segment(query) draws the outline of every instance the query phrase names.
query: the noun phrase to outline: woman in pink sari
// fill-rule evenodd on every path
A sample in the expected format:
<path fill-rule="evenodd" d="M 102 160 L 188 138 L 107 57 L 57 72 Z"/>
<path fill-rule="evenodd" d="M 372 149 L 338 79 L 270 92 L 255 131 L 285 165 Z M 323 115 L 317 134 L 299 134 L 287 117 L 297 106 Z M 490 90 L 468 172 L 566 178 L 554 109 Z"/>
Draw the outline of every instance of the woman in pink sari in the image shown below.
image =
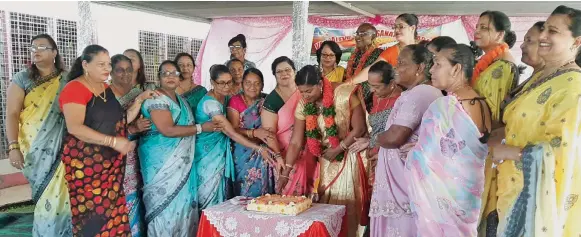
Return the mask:
<path fill-rule="evenodd" d="M 432 55 L 426 47 L 418 45 L 408 45 L 398 55 L 398 65 L 396 69 L 395 82 L 406 89 L 397 100 L 387 120 L 384 131 L 378 135 L 377 142 L 380 147 L 378 161 L 375 172 L 375 180 L 369 214 L 371 218 L 370 227 L 370 236 L 400 236 L 411 237 L 416 235 L 415 217 L 410 208 L 408 193 L 408 184 L 404 175 L 404 160 L 407 154 L 399 149 L 404 144 L 417 141 L 417 132 L 422 116 L 430 104 L 442 95 L 441 91 L 429 85 L 430 79 L 428 71 L 432 60 Z"/>
<path fill-rule="evenodd" d="M 285 55 L 274 60 L 272 66 L 272 70 L 277 82 L 277 86 L 265 99 L 261 115 L 262 127 L 267 130 L 276 133 L 276 138 L 278 142 L 268 143 L 269 147 L 276 153 L 281 153 L 283 157 L 286 157 L 286 152 L 291 140 L 295 109 L 301 97 L 294 82 L 296 70 L 293 61 L 286 57 Z M 316 158 L 304 149 L 301 153 L 300 158 L 295 162 L 294 167 L 285 166 L 285 161 L 277 159 L 279 174 L 284 170 L 291 169 L 290 176 L 285 176 L 279 175 L 277 180 L 277 193 L 281 193 L 287 195 L 309 195 L 313 192 L 313 188 L 316 168 Z"/>
<path fill-rule="evenodd" d="M 487 142 L 491 125 L 491 116 L 490 111 L 483 97 L 479 96 L 468 84 L 472 74 L 474 63 L 474 56 L 469 46 L 460 44 L 444 46 L 436 55 L 434 59 L 434 65 L 430 71 L 433 75 L 433 85 L 439 89 L 447 91 L 448 95 L 434 101 L 424 114 L 419 130 L 419 138 L 417 142 L 409 152 L 407 158 L 404 175 L 408 180 L 409 184 L 408 188 L 412 211 L 416 214 L 417 236 L 477 236 L 477 228 L 481 205 L 481 196 L 484 189 L 484 165 L 488 150 Z"/>

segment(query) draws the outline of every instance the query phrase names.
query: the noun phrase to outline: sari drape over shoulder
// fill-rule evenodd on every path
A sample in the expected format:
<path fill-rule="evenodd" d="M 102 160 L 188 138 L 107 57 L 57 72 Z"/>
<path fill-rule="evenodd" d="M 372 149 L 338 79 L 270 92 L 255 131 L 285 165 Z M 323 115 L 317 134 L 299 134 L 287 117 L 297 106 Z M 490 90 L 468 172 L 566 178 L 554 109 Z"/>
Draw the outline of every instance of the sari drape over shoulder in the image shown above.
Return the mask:
<path fill-rule="evenodd" d="M 342 161 L 329 161 L 319 157 L 320 169 L 320 184 L 319 188 L 320 202 L 330 204 L 345 205 L 347 209 L 346 217 L 348 229 L 348 236 L 360 236 L 363 232 L 363 226 L 367 225 L 368 219 L 367 215 L 370 196 L 368 185 L 368 178 L 366 172 L 367 159 L 365 150 L 359 153 L 347 151 Z M 340 140 L 345 138 L 349 132 L 351 127 L 351 117 L 353 109 L 361 104 L 355 93 L 356 93 L 358 86 L 349 84 L 342 84 L 334 90 L 335 120 L 338 130 L 338 137 Z M 323 136 L 322 140 L 322 144 L 328 147 L 329 143 L 325 128 L 324 116 L 320 114 L 317 120 L 319 128 Z M 304 101 L 301 100 L 297 106 L 295 114 L 296 119 L 305 120 L 304 109 Z"/>
<path fill-rule="evenodd" d="M 257 197 L 268 193 L 271 194 L 275 192 L 275 180 L 274 169 L 268 163 L 264 161 L 261 154 L 254 150 L 234 142 L 234 148 L 233 155 L 236 177 L 234 184 L 234 196 L 238 196 Z M 261 127 L 260 113 L 264 99 L 258 99 L 254 104 L 247 106 L 242 98 L 243 94 L 238 94 L 229 100 L 228 108 L 235 110 L 239 113 L 240 119 L 240 128 L 247 129 L 257 129 Z"/>
<path fill-rule="evenodd" d="M 63 115 L 59 108 L 58 97 L 66 83 L 67 74 L 64 72 L 60 74 L 50 75 L 45 78 L 29 79 L 28 69 L 14 75 L 13 81 L 16 85 L 25 91 L 23 109 L 20 115 L 18 140 L 25 163 L 23 173 L 28 180 L 32 190 L 32 198 L 36 205 L 34 213 L 33 236 L 72 236 L 71 213 L 64 166 L 60 158 L 59 153 L 66 128 Z"/>
<path fill-rule="evenodd" d="M 126 204 L 128 209 L 130 229 L 132 233 L 132 237 L 139 237 L 145 235 L 145 226 L 143 218 L 144 216 L 144 208 L 142 200 L 142 190 L 143 184 L 142 179 L 142 175 L 139 168 L 140 164 L 136 149 L 127 153 L 126 158 L 125 176 L 123 184 L 126 197 Z M 144 91 L 137 86 L 136 86 L 123 96 L 117 98 L 121 106 L 126 110 L 130 107 L 136 98 L 138 96 Z M 136 139 L 137 136 L 128 135 L 130 140 Z"/>
<path fill-rule="evenodd" d="M 196 233 L 199 215 L 196 189 L 197 185 L 197 178 L 196 171 L 193 166 L 195 145 L 195 136 L 179 137 L 165 137 L 153 124 L 150 131 L 146 132 L 140 139 L 140 145 L 138 150 L 144 182 L 143 193 L 143 199 L 146 211 L 145 216 L 148 236 L 191 236 Z M 178 103 L 166 96 L 161 96 L 157 98 L 145 101 L 142 106 L 142 113 L 145 118 L 151 119 L 151 110 L 166 110 L 171 113 L 172 119 L 177 126 L 190 126 L 195 124 L 193 114 L 189 105 L 182 96 L 176 96 Z"/>
<path fill-rule="evenodd" d="M 202 97 L 208 92 L 206 88 L 200 85 L 197 86 L 191 90 L 182 94 L 182 95 L 186 100 L 190 106 L 194 114 L 195 112 L 198 104 Z"/>
<path fill-rule="evenodd" d="M 378 155 L 378 161 L 375 173 L 375 180 L 371 202 L 369 215 L 371 218 L 370 226 L 371 236 L 385 236 L 385 233 L 393 233 L 393 235 L 410 236 L 415 236 L 417 228 L 415 222 L 416 217 L 410 207 L 409 193 L 408 188 L 409 184 L 405 176 L 405 161 L 408 154 L 398 149 L 392 149 L 380 148 Z M 418 136 L 418 129 L 423 115 L 433 101 L 442 96 L 441 91 L 429 85 L 418 85 L 411 89 L 402 93 L 396 102 L 390 114 L 385 123 L 384 130 L 387 131 L 390 127 L 395 125 L 410 128 L 413 132 L 406 143 L 413 143 L 417 142 Z"/>
<path fill-rule="evenodd" d="M 509 95 L 511 91 L 518 86 L 519 74 L 517 67 L 514 63 L 502 59 L 496 61 L 489 66 L 486 70 L 482 71 L 477 81 L 472 86 L 479 95 L 486 98 L 486 102 L 491 111 L 491 117 L 493 124 L 502 122 L 503 106 L 503 100 Z M 493 164 L 490 156 L 486 159 L 485 172 L 485 187 L 482 198 L 483 202 L 481 210 L 481 222 L 479 228 L 479 234 L 484 237 L 487 232 L 494 232 L 498 221 L 496 209 L 497 193 L 497 168 L 492 168 Z"/>
<path fill-rule="evenodd" d="M 221 203 L 227 199 L 227 182 L 234 181 L 235 177 L 234 164 L 232 158 L 232 151 L 230 142 L 230 138 L 221 132 L 202 132 L 196 136 L 195 165 L 198 176 L 198 183 L 197 185 L 200 210 Z M 226 115 L 225 106 L 209 95 L 205 95 L 199 102 L 195 115 L 198 124 L 202 124 L 206 122 L 211 121 L 214 116 L 221 115 Z M 229 98 L 225 98 L 227 103 Z"/>
<path fill-rule="evenodd" d="M 412 209 L 417 215 L 417 236 L 476 236 L 481 204 L 481 196 L 484 186 L 484 165 L 488 150 L 487 145 L 480 142 L 481 133 L 470 117 L 464 110 L 460 102 L 453 96 L 445 96 L 433 102 L 423 116 L 420 128 L 418 141 L 408 154 L 406 164 L 406 176 L 409 180 L 409 195 Z"/>
<path fill-rule="evenodd" d="M 345 68 L 344 68 L 341 66 L 337 66 L 335 69 L 327 74 L 326 77 L 330 82 L 337 83 L 342 83 L 345 75 Z"/>
<path fill-rule="evenodd" d="M 300 92 L 297 89 L 285 103 L 274 89 L 266 98 L 264 104 L 263 109 L 273 113 L 278 114 L 277 129 L 276 133 L 283 157 L 286 157 L 286 153 L 292 136 L 292 131 L 295 120 L 294 114 L 298 103 L 301 98 Z M 295 162 L 294 167 L 289 176 L 289 180 L 286 186 L 283 190 L 283 195 L 303 195 L 307 196 L 315 192 L 314 187 L 314 181 L 317 174 L 317 158 L 312 155 L 307 149 L 303 149 L 300 153 L 298 158 Z"/>
<path fill-rule="evenodd" d="M 578 200 L 581 193 L 581 89 L 581 69 L 564 69 L 546 78 L 534 82 L 512 101 L 505 109 L 504 118 L 507 145 L 523 148 L 521 162 L 506 161 L 498 166 L 498 211 L 500 222 L 498 228 L 498 236 L 533 236 L 537 237 L 568 236 L 576 236 L 581 235 L 581 205 Z"/>

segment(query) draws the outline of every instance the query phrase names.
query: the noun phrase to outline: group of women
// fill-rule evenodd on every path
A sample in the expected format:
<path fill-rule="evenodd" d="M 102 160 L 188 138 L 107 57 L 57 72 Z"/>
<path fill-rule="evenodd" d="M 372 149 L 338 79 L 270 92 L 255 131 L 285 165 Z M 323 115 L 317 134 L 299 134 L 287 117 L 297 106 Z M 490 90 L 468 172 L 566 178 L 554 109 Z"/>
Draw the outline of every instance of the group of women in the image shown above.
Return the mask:
<path fill-rule="evenodd" d="M 546 21 L 537 23 L 528 31 L 522 44 L 523 62 L 534 68 L 533 75 L 519 85 L 519 71 L 509 50 L 517 40 L 508 18 L 503 12 L 487 11 L 481 14 L 474 36 L 476 49 L 456 42 L 450 37 L 438 37 L 429 42 L 416 42 L 418 19 L 414 14 L 402 14 L 395 21 L 396 45 L 382 51 L 375 45 L 376 29 L 370 24 L 361 24 L 355 35 L 356 47 L 345 69 L 339 65 L 342 51 L 336 43 L 326 40 L 317 51 L 318 67 L 309 65 L 297 70 L 292 60 L 283 56 L 274 60 L 271 67 L 277 86 L 269 95 L 263 94 L 264 76 L 246 57 L 246 38 L 241 34 L 228 42 L 231 54 L 225 65 L 215 65 L 210 69 L 211 91 L 192 82 L 195 60 L 187 52 L 161 63 L 158 70 L 159 88 L 145 90 L 144 64 L 140 52 L 130 49 L 111 58 L 106 49 L 98 45 L 87 46 L 69 72 L 65 71 L 56 43 L 48 34 L 38 35 L 31 42 L 32 66 L 14 76 L 9 88 L 6 125 L 9 142 L 9 158 L 14 167 L 22 169 L 31 185 L 35 208 L 33 233 L 38 236 L 194 236 L 201 210 L 236 196 L 254 197 L 269 193 L 309 196 L 319 202 L 346 206 L 346 236 L 581 236 L 581 210 L 577 202 L 581 189 L 579 145 L 581 70 L 575 62 L 581 43 L 581 11 L 560 5 Z M 486 53 L 476 61 L 478 49 Z"/>

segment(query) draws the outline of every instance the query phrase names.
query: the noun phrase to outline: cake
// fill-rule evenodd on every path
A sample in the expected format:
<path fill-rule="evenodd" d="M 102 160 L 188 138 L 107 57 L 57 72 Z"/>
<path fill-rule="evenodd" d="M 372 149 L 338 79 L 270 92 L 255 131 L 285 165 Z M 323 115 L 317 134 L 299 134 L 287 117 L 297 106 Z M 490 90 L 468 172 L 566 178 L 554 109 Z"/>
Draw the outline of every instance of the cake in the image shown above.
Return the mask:
<path fill-rule="evenodd" d="M 251 200 L 247 205 L 247 210 L 254 211 L 271 213 L 289 215 L 297 215 L 305 211 L 310 208 L 312 204 L 312 200 L 304 196 L 291 196 L 271 194 L 267 194 Z"/>

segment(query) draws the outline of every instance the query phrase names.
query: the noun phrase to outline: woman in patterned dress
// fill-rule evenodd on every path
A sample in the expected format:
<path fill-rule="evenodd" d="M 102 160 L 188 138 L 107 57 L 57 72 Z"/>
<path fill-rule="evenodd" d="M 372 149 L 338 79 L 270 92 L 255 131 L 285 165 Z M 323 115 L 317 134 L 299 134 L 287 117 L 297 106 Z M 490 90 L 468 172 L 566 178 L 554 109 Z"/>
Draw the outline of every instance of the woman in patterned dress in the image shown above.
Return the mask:
<path fill-rule="evenodd" d="M 73 236 L 127 236 L 131 235 L 123 185 L 125 169 L 125 154 L 135 148 L 133 144 L 127 138 L 126 121 L 132 121 L 137 117 L 142 101 L 136 101 L 127 112 L 122 108 L 111 89 L 104 83 L 107 79 L 111 70 L 109 54 L 106 49 L 98 45 L 90 45 L 85 48 L 82 55 L 76 60 L 69 75 L 69 81 L 61 93 L 59 99 L 59 104 L 65 118 L 67 129 L 63 142 L 63 148 L 61 152 L 61 158 L 65 166 L 65 178 L 68 182 L 70 202 L 72 215 Z M 147 99 L 155 94 L 150 91 L 146 91 L 142 98 Z"/>
<path fill-rule="evenodd" d="M 487 142 L 490 134 L 491 126 L 491 115 L 484 98 L 479 96 L 469 85 L 474 63 L 474 54 L 469 46 L 461 44 L 444 46 L 434 57 L 434 64 L 430 70 L 434 87 L 446 91 L 448 95 L 437 99 L 429 105 L 421 120 L 417 142 L 409 152 L 405 161 L 405 170 L 404 174 L 409 183 L 408 190 L 411 208 L 413 212 L 417 217 L 414 224 L 417 229 L 417 236 L 476 236 L 481 204 L 481 195 L 484 185 L 484 165 L 488 150 Z"/>
<path fill-rule="evenodd" d="M 442 96 L 441 91 L 426 84 L 430 82 L 429 70 L 432 60 L 432 55 L 425 46 L 415 45 L 408 45 L 400 53 L 398 59 L 398 68 L 396 69 L 395 82 L 406 89 L 397 100 L 386 122 L 385 131 L 378 135 L 377 142 L 380 146 L 378 162 L 375 172 L 375 180 L 369 214 L 371 218 L 370 231 L 371 236 L 383 236 L 387 233 L 396 236 L 396 232 L 402 236 L 416 236 L 415 216 L 411 211 L 408 188 L 408 183 L 404 174 L 406 152 L 401 150 L 401 146 L 409 142 L 414 142 L 418 139 L 417 135 L 422 116 L 432 102 Z"/>
<path fill-rule="evenodd" d="M 580 132 L 581 118 L 581 68 L 574 62 L 581 48 L 581 10 L 559 5 L 545 22 L 540 35 L 538 53 L 545 63 L 544 69 L 536 73 L 531 80 L 508 104 L 504 111 L 503 121 L 506 125 L 504 132 L 505 141 L 492 145 L 492 158 L 497 162 L 504 160 L 499 166 L 508 166 L 515 171 L 506 174 L 509 190 L 504 190 L 506 205 L 496 207 L 500 218 L 497 232 L 491 234 L 502 236 L 581 236 L 581 204 L 579 198 L 581 194 L 581 136 Z"/>
<path fill-rule="evenodd" d="M 242 93 L 233 96 L 229 101 L 227 109 L 227 115 L 228 119 L 237 132 L 258 144 L 270 143 L 275 142 L 273 133 L 262 128 L 260 116 L 264 99 L 260 97 L 264 81 L 262 73 L 258 69 L 252 68 L 248 68 L 242 77 Z M 233 157 L 234 161 L 236 178 L 233 186 L 234 196 L 238 196 L 257 197 L 267 193 L 271 194 L 275 192 L 275 161 L 269 160 L 270 157 L 263 158 L 261 154 L 246 147 L 238 143 L 234 143 Z"/>
<path fill-rule="evenodd" d="M 141 190 L 143 186 L 139 166 L 139 160 L 137 156 L 136 150 L 129 151 L 126 157 L 125 176 L 123 184 L 123 189 L 125 193 L 129 217 L 129 222 L 131 231 L 133 237 L 138 237 L 144 235 L 145 228 L 143 218 L 144 213 Z M 123 55 L 119 54 L 111 57 L 112 69 L 110 87 L 124 110 L 129 109 L 134 101 L 144 101 L 138 96 L 143 92 L 138 85 L 133 84 L 134 80 L 132 80 L 134 73 L 131 59 Z M 144 132 L 150 129 L 151 121 L 141 116 L 132 123 L 128 125 L 128 138 L 131 140 L 136 140 L 140 133 Z"/>

